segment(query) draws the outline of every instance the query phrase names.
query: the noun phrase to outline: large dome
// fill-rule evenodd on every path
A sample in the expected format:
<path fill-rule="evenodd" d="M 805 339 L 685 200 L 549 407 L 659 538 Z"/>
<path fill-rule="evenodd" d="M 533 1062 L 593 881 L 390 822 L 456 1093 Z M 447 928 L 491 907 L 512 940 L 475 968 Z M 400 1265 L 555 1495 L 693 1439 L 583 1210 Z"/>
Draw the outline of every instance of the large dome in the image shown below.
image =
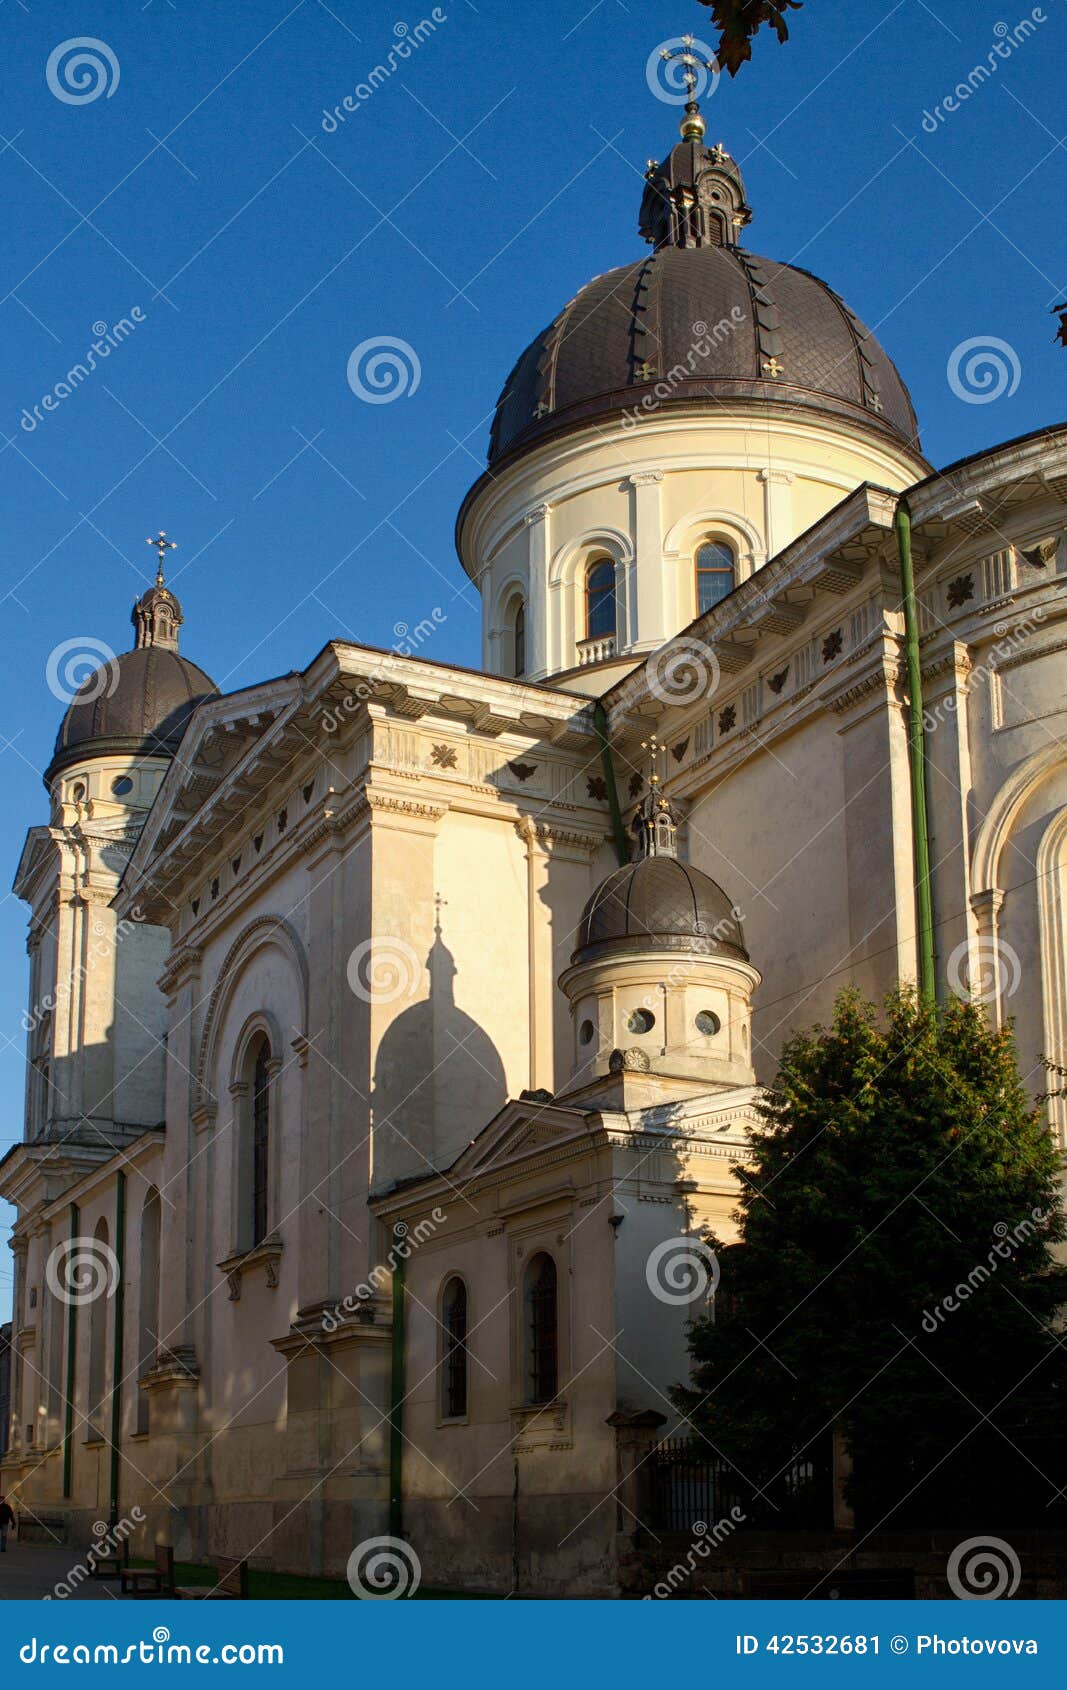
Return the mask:
<path fill-rule="evenodd" d="M 509 452 L 575 424 L 627 412 L 634 417 L 696 400 L 774 401 L 851 419 L 917 447 L 917 425 L 907 388 L 888 355 L 839 296 L 809 271 L 744 250 L 733 243 L 751 216 L 737 166 L 721 146 L 708 150 L 694 137 L 678 144 L 662 165 L 649 164 L 640 231 L 656 249 L 651 255 L 591 280 L 522 353 L 497 403 L 489 456 L 491 466 Z"/>
<path fill-rule="evenodd" d="M 591 960 L 609 947 L 619 951 L 685 951 L 728 956 L 748 961 L 740 926 L 728 895 L 708 875 L 671 855 L 654 855 L 621 866 L 608 875 L 588 901 L 580 919 L 572 964 Z"/>
<path fill-rule="evenodd" d="M 114 754 L 172 756 L 177 749 L 195 705 L 219 691 L 205 671 L 179 654 L 176 643 L 182 619 L 180 604 L 160 580 L 135 604 L 132 619 L 137 630 L 137 647 L 100 665 L 78 689 L 64 716 L 56 739 L 53 757 L 44 778 L 49 785 L 57 773 L 86 757 Z"/>

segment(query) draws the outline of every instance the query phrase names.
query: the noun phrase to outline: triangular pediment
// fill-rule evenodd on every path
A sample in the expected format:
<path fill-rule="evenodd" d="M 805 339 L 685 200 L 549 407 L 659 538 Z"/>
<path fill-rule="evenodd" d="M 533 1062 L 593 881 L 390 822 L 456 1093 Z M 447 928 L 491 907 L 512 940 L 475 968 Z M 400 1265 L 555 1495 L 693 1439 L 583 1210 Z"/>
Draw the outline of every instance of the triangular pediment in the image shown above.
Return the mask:
<path fill-rule="evenodd" d="M 547 1146 L 557 1146 L 569 1139 L 586 1137 L 600 1126 L 600 1115 L 594 1112 L 524 1099 L 509 1101 L 460 1156 L 449 1170 L 450 1178 L 468 1178 L 521 1160 L 528 1155 L 542 1153 Z"/>

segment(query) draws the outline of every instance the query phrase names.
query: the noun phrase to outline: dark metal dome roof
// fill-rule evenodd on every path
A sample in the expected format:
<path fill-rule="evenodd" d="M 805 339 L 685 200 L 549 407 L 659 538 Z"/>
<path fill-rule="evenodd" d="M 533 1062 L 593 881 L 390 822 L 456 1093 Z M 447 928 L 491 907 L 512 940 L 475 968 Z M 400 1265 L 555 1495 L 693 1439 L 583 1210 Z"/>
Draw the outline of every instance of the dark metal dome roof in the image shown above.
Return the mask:
<path fill-rule="evenodd" d="M 748 959 L 738 919 L 726 893 L 708 875 L 670 855 L 645 857 L 620 867 L 607 876 L 586 904 L 580 921 L 572 963 L 590 961 L 608 948 L 623 951 L 686 951 Z"/>
<path fill-rule="evenodd" d="M 691 102 L 682 123 L 682 139 L 660 164 L 648 161 L 638 227 L 654 254 L 592 280 L 523 352 L 498 400 L 489 453 L 490 466 L 516 446 L 530 444 L 583 420 L 628 412 L 637 420 L 649 409 L 702 400 L 775 401 L 849 417 L 918 448 L 916 420 L 907 389 L 886 353 L 835 292 L 808 271 L 741 250 L 737 239 L 752 217 L 739 167 L 720 143 L 709 149 L 703 144 L 704 122 Z"/>
<path fill-rule="evenodd" d="M 639 418 L 643 398 L 655 399 L 656 409 L 701 398 L 776 401 L 860 419 L 876 430 L 898 436 L 918 451 L 918 426 L 906 386 L 885 351 L 836 293 L 809 272 L 729 246 L 704 245 L 685 248 L 667 247 L 638 262 L 608 272 L 589 283 L 523 352 L 498 399 L 489 455 L 491 465 L 517 444 L 533 443 L 566 425 L 611 413 L 628 412 Z"/>
<path fill-rule="evenodd" d="M 149 645 L 127 652 L 98 668 L 79 688 L 65 714 L 57 736 L 53 758 L 44 778 L 47 784 L 64 768 L 89 756 L 115 752 L 169 756 L 177 749 L 192 711 L 201 700 L 218 693 L 214 681 L 196 665 L 165 646 Z"/>

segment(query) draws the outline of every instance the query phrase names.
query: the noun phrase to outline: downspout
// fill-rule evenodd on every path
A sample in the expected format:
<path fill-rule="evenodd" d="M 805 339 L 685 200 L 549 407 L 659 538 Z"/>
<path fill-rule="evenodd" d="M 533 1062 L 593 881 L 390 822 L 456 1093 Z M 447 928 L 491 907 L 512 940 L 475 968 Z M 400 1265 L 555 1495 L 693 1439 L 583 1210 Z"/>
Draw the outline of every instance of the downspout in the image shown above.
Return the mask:
<path fill-rule="evenodd" d="M 401 1538 L 403 1517 L 402 1500 L 402 1410 L 405 1378 L 404 1347 L 405 1288 L 404 1283 L 404 1253 L 398 1247 L 404 1240 L 407 1230 L 406 1223 L 398 1222 L 393 1226 L 392 1275 L 391 1292 L 392 1306 L 389 1460 L 389 1531 L 392 1536 Z"/>
<path fill-rule="evenodd" d="M 63 1497 L 70 1498 L 72 1491 L 73 1430 L 76 1353 L 76 1338 L 77 1304 L 72 1300 L 68 1307 L 67 1353 L 66 1364 L 65 1421 L 63 1445 Z M 70 1236 L 72 1247 L 78 1236 L 79 1212 L 77 1204 L 72 1202 L 70 1206 Z"/>
<path fill-rule="evenodd" d="M 924 1000 L 933 1003 L 936 993 L 936 975 L 926 782 L 926 754 L 918 621 L 911 542 L 911 517 L 907 499 L 901 498 L 896 506 L 895 522 L 898 544 L 908 686 L 908 733 L 919 991 Z"/>
<path fill-rule="evenodd" d="M 593 718 L 596 735 L 600 745 L 601 761 L 608 798 L 614 844 L 620 867 L 630 861 L 630 848 L 622 820 L 607 729 L 607 716 L 602 702 L 598 699 L 594 704 Z"/>
<path fill-rule="evenodd" d="M 125 1214 L 126 1178 L 124 1170 L 119 1170 L 116 1177 L 115 1247 L 117 1278 L 114 1302 L 113 1371 L 112 1378 L 109 1524 L 114 1528 L 119 1518 L 118 1504 L 120 1468 L 121 1406 L 121 1386 L 123 1374 L 124 1302 L 125 1276 Z"/>

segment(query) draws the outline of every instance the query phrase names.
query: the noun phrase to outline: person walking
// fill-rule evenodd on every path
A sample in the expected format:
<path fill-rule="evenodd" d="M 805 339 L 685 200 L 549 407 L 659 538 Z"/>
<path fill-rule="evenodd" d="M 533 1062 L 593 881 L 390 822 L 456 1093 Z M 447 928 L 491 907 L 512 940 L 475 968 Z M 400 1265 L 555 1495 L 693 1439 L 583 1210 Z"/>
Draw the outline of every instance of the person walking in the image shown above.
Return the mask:
<path fill-rule="evenodd" d="M 0 1495 L 0 1553 L 6 1553 L 8 1532 L 16 1524 L 14 1512 L 4 1496 Z"/>

